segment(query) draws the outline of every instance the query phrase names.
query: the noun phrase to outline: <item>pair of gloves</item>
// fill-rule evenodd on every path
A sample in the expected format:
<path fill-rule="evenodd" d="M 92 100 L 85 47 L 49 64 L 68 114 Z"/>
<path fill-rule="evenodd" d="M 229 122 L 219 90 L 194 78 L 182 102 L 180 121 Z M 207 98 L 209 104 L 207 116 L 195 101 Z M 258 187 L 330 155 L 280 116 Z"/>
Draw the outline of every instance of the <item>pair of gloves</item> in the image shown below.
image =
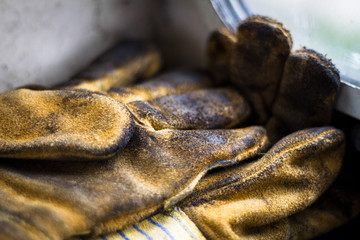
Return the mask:
<path fill-rule="evenodd" d="M 124 43 L 67 83 L 48 89 L 29 87 L 9 91 L 0 95 L 0 239 L 62 239 L 77 235 L 100 234 L 117 230 L 174 207 L 180 207 L 197 226 L 207 239 L 269 239 L 310 238 L 332 229 L 347 220 L 348 216 L 340 218 L 328 211 L 319 212 L 316 204 L 335 179 L 340 170 L 344 153 L 344 135 L 340 130 L 324 126 L 330 123 L 332 106 L 339 86 L 339 75 L 330 62 L 322 56 L 310 50 L 291 51 L 291 42 L 288 31 L 271 19 L 253 16 L 242 23 L 236 36 L 220 30 L 209 38 L 209 67 L 211 77 L 202 72 L 177 71 L 157 76 L 136 84 L 129 84 L 139 78 L 148 78 L 157 72 L 161 64 L 160 55 L 153 47 L 139 43 Z M 226 87 L 230 82 L 239 88 Z"/>

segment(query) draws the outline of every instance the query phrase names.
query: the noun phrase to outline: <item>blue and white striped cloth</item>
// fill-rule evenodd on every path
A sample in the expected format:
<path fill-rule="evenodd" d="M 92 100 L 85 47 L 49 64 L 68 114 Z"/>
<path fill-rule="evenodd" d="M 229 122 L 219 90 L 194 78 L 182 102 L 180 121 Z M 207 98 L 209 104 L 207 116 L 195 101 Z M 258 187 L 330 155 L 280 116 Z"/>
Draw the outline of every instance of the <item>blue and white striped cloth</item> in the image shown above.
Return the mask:
<path fill-rule="evenodd" d="M 111 233 L 105 235 L 101 235 L 94 238 L 78 238 L 78 240 L 161 240 L 205 240 L 205 238 L 200 231 L 196 226 L 181 209 L 177 208 L 170 212 L 162 213 L 158 214 L 139 223 L 133 225 L 121 230 Z"/>

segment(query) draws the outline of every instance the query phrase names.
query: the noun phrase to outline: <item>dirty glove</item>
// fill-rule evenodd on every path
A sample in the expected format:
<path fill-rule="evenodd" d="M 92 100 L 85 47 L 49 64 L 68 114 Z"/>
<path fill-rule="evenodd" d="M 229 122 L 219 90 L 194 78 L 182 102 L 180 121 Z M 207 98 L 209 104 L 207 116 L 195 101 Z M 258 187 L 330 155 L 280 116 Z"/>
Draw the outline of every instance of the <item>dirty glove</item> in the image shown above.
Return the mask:
<path fill-rule="evenodd" d="M 191 195 L 181 203 L 171 211 L 166 211 L 151 217 L 143 221 L 104 236 L 100 236 L 93 239 L 141 239 L 145 237 L 167 239 L 206 239 L 223 239 L 310 239 L 345 223 L 360 210 L 360 203 L 356 199 L 355 191 L 344 190 L 344 176 L 350 172 L 340 174 L 342 181 L 337 180 L 326 192 L 322 194 L 332 182 L 339 171 L 344 150 L 344 137 L 341 131 L 328 127 L 322 127 L 300 131 L 284 138 L 260 159 L 246 160 L 234 166 L 213 171 L 200 180 Z M 345 185 L 350 180 L 345 178 Z"/>
<path fill-rule="evenodd" d="M 35 91 L 24 89 L 5 92 L 0 98 L 0 120 L 0 167 L 0 231 L 4 239 L 62 239 L 74 235 L 115 230 L 113 226 L 124 226 L 138 221 L 158 211 L 171 207 L 189 194 L 201 177 L 209 170 L 218 166 L 230 165 L 242 160 L 254 157 L 265 150 L 267 143 L 264 129 L 260 127 L 252 127 L 241 129 L 219 129 L 237 124 L 249 114 L 249 109 L 243 98 L 233 89 L 204 89 L 166 96 L 145 101 L 130 102 L 126 104 L 100 93 L 76 90 Z M 123 91 L 117 90 L 112 93 L 129 92 L 129 88 Z M 36 99 L 36 104 L 29 99 Z M 148 87 L 154 87 L 149 83 Z M 220 128 L 212 130 L 205 129 Z"/>
<path fill-rule="evenodd" d="M 306 221 L 310 218 L 295 217 L 318 199 L 334 180 L 340 169 L 344 152 L 344 136 L 342 132 L 330 127 L 321 127 L 298 131 L 284 138 L 277 143 L 261 158 L 241 162 L 235 166 L 214 171 L 201 179 L 191 195 L 184 201 L 180 207 L 208 239 L 298 239 L 297 234 L 310 238 L 322 233 L 323 229 L 318 226 L 324 222 Z M 312 229 L 308 234 L 301 233 L 305 229 Z"/>

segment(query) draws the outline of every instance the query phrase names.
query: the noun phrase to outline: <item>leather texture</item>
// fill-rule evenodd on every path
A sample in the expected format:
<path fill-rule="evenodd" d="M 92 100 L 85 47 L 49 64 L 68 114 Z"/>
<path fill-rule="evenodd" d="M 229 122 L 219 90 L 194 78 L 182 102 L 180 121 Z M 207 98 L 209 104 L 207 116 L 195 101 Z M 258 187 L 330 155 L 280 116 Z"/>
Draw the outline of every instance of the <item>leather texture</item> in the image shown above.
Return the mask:
<path fill-rule="evenodd" d="M 23 132 L 8 132 L 3 129 L 1 151 L 4 157 L 1 162 L 0 177 L 1 184 L 0 211 L 1 233 L 8 239 L 61 239 L 79 234 L 108 232 L 136 222 L 164 209 L 170 208 L 189 194 L 201 178 L 210 170 L 218 167 L 230 165 L 258 155 L 268 147 L 265 128 L 258 126 L 236 129 L 225 129 L 237 125 L 249 115 L 250 109 L 244 98 L 235 90 L 230 88 L 202 89 L 205 77 L 197 75 L 187 84 L 178 84 L 178 73 L 164 78 L 170 83 L 162 84 L 155 78 L 130 88 L 111 91 L 114 95 L 132 92 L 130 99 L 135 95 L 144 96 L 151 91 L 163 89 L 159 94 L 155 94 L 157 98 L 140 101 L 127 101 L 121 102 L 103 94 L 84 90 L 29 90 L 23 89 L 7 92 L 2 98 L 1 104 L 12 103 L 10 111 L 4 112 L 7 118 L 2 117 L 4 125 L 14 126 L 13 115 L 24 116 L 28 111 L 33 114 L 31 120 L 18 118 L 15 125 L 23 129 L 29 129 L 29 122 L 40 122 L 44 115 L 55 112 L 59 115 L 51 121 L 54 126 L 66 121 L 67 132 L 66 141 L 62 141 L 63 128 L 56 128 L 49 132 L 46 124 L 40 124 L 31 132 L 30 137 L 23 145 L 30 146 L 28 150 L 18 145 Z M 105 150 L 114 150 L 106 159 L 96 159 L 96 150 L 101 144 L 105 144 Z M 37 95 L 42 101 L 41 107 L 28 105 L 27 94 Z M 7 158 L 5 144 L 13 146 L 11 158 Z M 69 98 L 69 94 L 74 97 L 75 105 L 64 105 Z M 114 143 L 122 147 L 114 148 L 106 138 L 110 136 L 114 138 Z M 84 94 L 90 104 L 83 104 L 80 99 Z M 84 143 L 73 137 L 79 135 L 84 137 Z M 53 147 L 59 152 L 53 160 Z M 72 149 L 74 153 L 79 153 L 80 159 L 67 150 Z M 59 146 L 52 144 L 59 142 Z M 78 148 L 71 147 L 78 144 Z M 99 129 L 98 124 L 104 128 Z M 114 115 L 104 114 L 108 112 Z"/>

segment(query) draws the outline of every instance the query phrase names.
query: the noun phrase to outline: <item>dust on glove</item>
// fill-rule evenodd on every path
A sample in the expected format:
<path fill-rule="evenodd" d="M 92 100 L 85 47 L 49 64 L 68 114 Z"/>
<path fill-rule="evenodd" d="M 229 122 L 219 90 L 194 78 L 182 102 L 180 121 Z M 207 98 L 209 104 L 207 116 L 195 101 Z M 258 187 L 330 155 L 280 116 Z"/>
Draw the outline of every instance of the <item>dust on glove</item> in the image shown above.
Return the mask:
<path fill-rule="evenodd" d="M 129 141 L 133 131 L 133 119 L 127 108 L 116 100 L 102 94 L 87 91 L 71 90 L 40 90 L 18 89 L 0 94 L 0 158 L 46 159 L 73 160 L 89 160 L 93 159 L 97 160 L 110 158 L 117 154 Z"/>
<path fill-rule="evenodd" d="M 267 148 L 267 138 L 263 127 L 250 127 L 242 129 L 223 129 L 229 126 L 233 126 L 249 114 L 249 107 L 243 98 L 234 90 L 229 88 L 192 90 L 191 84 L 189 93 L 184 89 L 182 94 L 169 95 L 149 100 L 124 103 L 102 94 L 81 90 L 60 90 L 48 91 L 16 90 L 8 92 L 7 104 L 13 109 L 8 112 L 7 122 L 14 115 L 32 112 L 33 121 L 40 121 L 44 117 L 39 113 L 55 111 L 59 115 L 51 122 L 57 126 L 67 117 L 68 127 L 72 129 L 65 142 L 58 140 L 65 130 L 53 128 L 53 132 L 46 131 L 47 124 L 40 124 L 28 142 L 31 147 L 26 151 L 18 146 L 21 135 L 14 135 L 10 132 L 2 131 L 6 138 L 1 140 L 9 145 L 13 146 L 12 159 L 6 158 L 1 159 L 0 178 L 0 226 L 2 234 L 8 239 L 60 239 L 80 234 L 107 232 L 119 227 L 134 223 L 158 211 L 169 208 L 187 196 L 206 172 L 215 167 L 229 165 L 258 155 Z M 122 149 L 117 148 L 107 160 L 99 160 L 93 150 L 98 147 L 98 143 L 93 141 L 93 136 L 98 136 L 100 141 L 108 132 L 106 128 L 97 135 L 99 129 L 93 126 L 100 122 L 102 126 L 113 126 L 114 120 L 117 125 L 110 130 L 123 132 L 122 138 L 129 141 Z M 29 106 L 25 91 L 46 99 L 41 108 Z M 55 161 L 47 157 L 52 155 L 51 143 L 57 141 L 61 144 L 56 148 L 59 153 Z M 84 140 L 90 147 L 84 147 L 74 136 L 83 132 L 87 134 Z M 63 106 L 69 99 L 69 92 L 74 96 L 75 105 Z M 31 121 L 19 118 L 16 123 L 19 128 Z M 121 121 L 129 122 L 128 132 L 121 128 Z M 84 121 L 86 114 L 91 114 L 94 121 Z M 81 94 L 87 95 L 88 102 L 78 99 Z M 73 149 L 75 154 L 66 155 L 65 149 Z M 41 155 L 43 160 L 34 160 L 34 153 Z M 103 111 L 116 112 L 111 118 Z M 14 95 L 21 96 L 18 101 L 11 101 Z M 81 161 L 75 157 L 81 149 Z M 78 144 L 79 148 L 71 148 L 73 144 Z M 98 106 L 102 106 L 102 110 L 96 110 Z M 0 148 L 0 153 L 7 149 Z M 40 135 L 41 141 L 35 137 Z M 153 87 L 149 82 L 148 87 Z"/>
<path fill-rule="evenodd" d="M 199 181 L 192 194 L 181 205 L 182 209 L 208 239 L 285 239 L 296 238 L 296 234 L 302 232 L 300 226 L 307 227 L 313 231 L 306 237 L 313 237 L 322 232 L 321 223 L 312 221 L 307 222 L 300 218 L 301 224 L 295 221 L 293 216 L 307 208 L 317 200 L 333 182 L 340 170 L 344 153 L 344 136 L 342 132 L 330 127 L 321 127 L 298 131 L 284 138 L 277 143 L 261 158 L 243 162 L 229 168 L 220 169 L 209 174 Z"/>

